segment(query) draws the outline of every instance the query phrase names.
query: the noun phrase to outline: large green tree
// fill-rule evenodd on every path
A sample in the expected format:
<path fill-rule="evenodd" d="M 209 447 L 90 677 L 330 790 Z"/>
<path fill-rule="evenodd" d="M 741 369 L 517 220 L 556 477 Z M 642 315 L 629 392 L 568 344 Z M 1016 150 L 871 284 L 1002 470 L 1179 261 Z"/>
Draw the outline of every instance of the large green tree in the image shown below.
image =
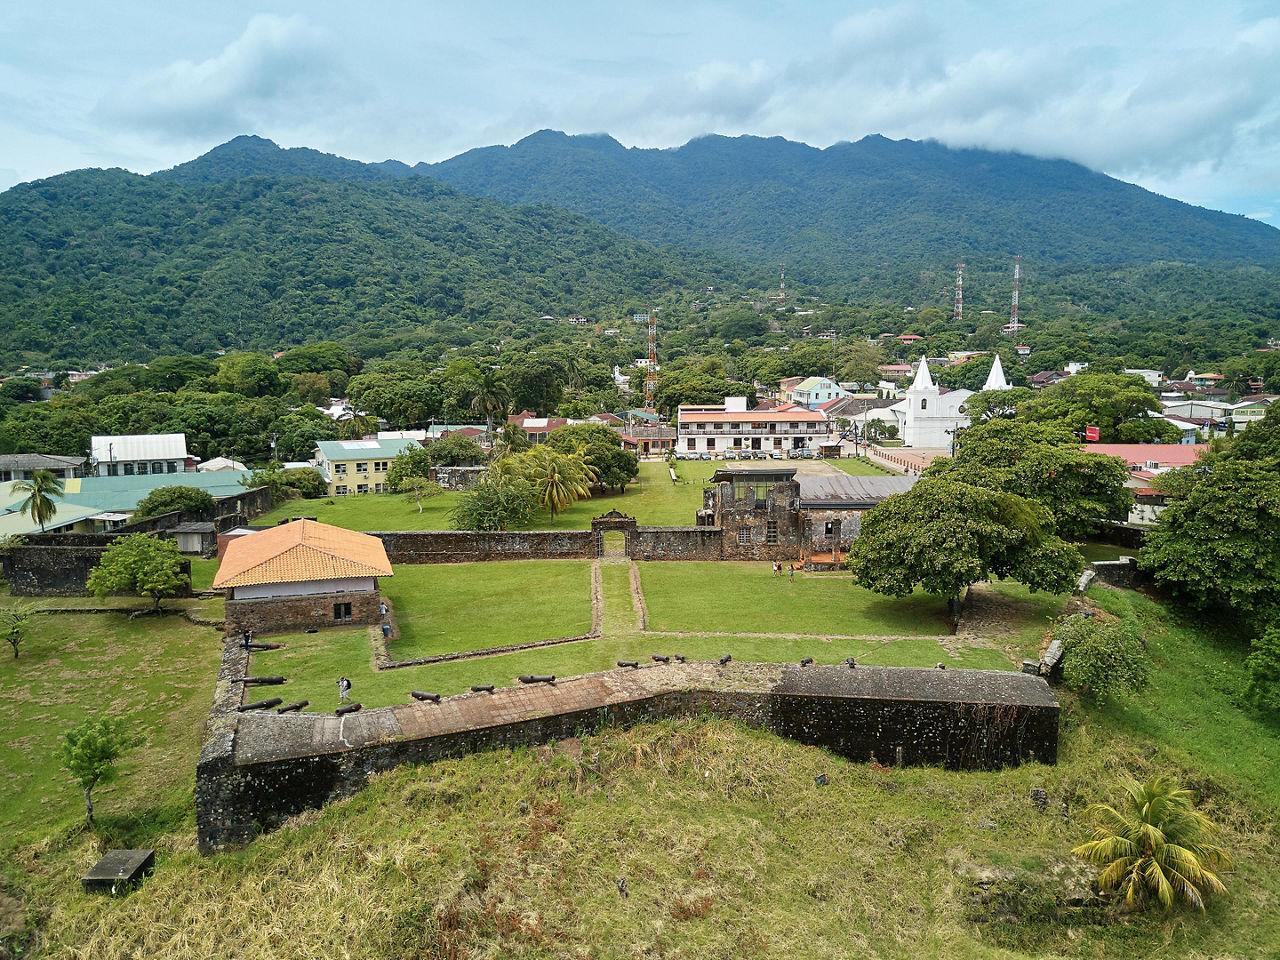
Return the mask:
<path fill-rule="evenodd" d="M 139 520 L 174 511 L 186 511 L 203 513 L 211 511 L 214 506 L 214 497 L 206 490 L 190 486 L 177 485 L 155 488 L 139 502 L 132 519 Z"/>
<path fill-rule="evenodd" d="M 1194 808 L 1194 793 L 1177 786 L 1170 778 L 1158 776 L 1142 783 L 1132 780 L 1122 780 L 1124 793 L 1121 809 L 1103 803 L 1090 806 L 1087 812 L 1098 820 L 1090 840 L 1072 850 L 1075 855 L 1104 868 L 1096 881 L 1101 890 L 1117 890 L 1131 908 L 1143 908 L 1155 902 L 1167 909 L 1179 901 L 1203 910 L 1208 895 L 1226 893 L 1218 874 L 1233 868 L 1232 860 L 1223 848 L 1210 840 L 1217 830 L 1208 817 Z"/>
<path fill-rule="evenodd" d="M 153 598 L 153 609 L 159 610 L 161 600 L 190 588 L 190 576 L 180 571 L 183 560 L 174 541 L 161 539 L 151 534 L 137 533 L 117 538 L 106 549 L 98 564 L 91 572 L 87 581 L 88 589 L 100 598 L 115 593 L 133 593 Z"/>
<path fill-rule="evenodd" d="M 1046 388 L 1019 405 L 1017 415 L 1020 419 L 1061 424 L 1083 440 L 1086 427 L 1098 426 L 1101 443 L 1177 442 L 1181 434 L 1171 423 L 1151 417 L 1162 409 L 1155 394 L 1139 376 L 1081 373 Z"/>
<path fill-rule="evenodd" d="M 526 527 L 533 522 L 538 506 L 533 485 L 521 477 L 512 477 L 490 472 L 460 496 L 450 515 L 453 528 L 459 530 L 497 530 Z"/>
<path fill-rule="evenodd" d="M 1044 506 L 1013 494 L 962 483 L 943 477 L 921 477 L 909 492 L 891 496 L 864 515 L 860 534 L 853 544 L 845 562 L 861 585 L 879 593 L 902 598 L 917 588 L 947 598 L 953 617 L 965 588 L 995 578 L 1016 580 L 1033 589 L 1065 594 L 1073 587 L 1085 562 L 1077 550 L 1053 534 L 1053 519 Z"/>
<path fill-rule="evenodd" d="M 1154 528 L 1148 532 L 1139 556 L 1139 565 L 1182 602 L 1199 611 L 1242 623 L 1254 636 L 1280 617 L 1280 472 L 1275 461 L 1252 462 L 1218 457 L 1207 464 L 1175 470 L 1168 484 L 1180 492 L 1161 513 Z"/>
<path fill-rule="evenodd" d="M 1125 461 L 1089 452 L 1063 425 L 995 419 L 973 425 L 960 434 L 955 457 L 938 459 L 925 471 L 928 476 L 945 476 L 958 481 L 1017 494 L 1036 501 L 1050 509 L 1059 535 L 1078 540 L 1098 533 L 1108 520 L 1124 520 L 1133 497 L 1125 485 L 1129 475 Z"/>

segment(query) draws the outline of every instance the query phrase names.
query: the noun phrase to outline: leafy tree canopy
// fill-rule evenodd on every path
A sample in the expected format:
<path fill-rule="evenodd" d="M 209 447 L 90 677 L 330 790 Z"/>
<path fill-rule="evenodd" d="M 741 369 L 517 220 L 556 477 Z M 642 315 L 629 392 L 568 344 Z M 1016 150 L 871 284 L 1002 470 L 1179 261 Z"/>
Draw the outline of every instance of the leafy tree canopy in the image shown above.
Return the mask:
<path fill-rule="evenodd" d="M 57 754 L 58 760 L 69 771 L 83 789 L 88 822 L 93 823 L 92 791 L 97 785 L 110 782 L 116 777 L 117 771 L 115 764 L 136 741 L 126 730 L 123 721 L 104 716 L 95 718 L 87 718 L 64 735 Z"/>
<path fill-rule="evenodd" d="M 1033 589 L 1065 594 L 1074 585 L 1085 562 L 1076 549 L 1052 534 L 1053 521 L 1046 507 L 1016 495 L 984 488 L 941 477 L 921 477 L 909 492 L 890 497 L 863 516 L 861 534 L 853 543 L 846 562 L 862 585 L 876 592 L 898 597 L 908 596 L 917 587 L 955 602 L 969 585 L 995 578 L 1017 580 Z"/>
<path fill-rule="evenodd" d="M 428 444 L 426 449 L 431 466 L 468 466 L 480 464 L 485 460 L 485 452 L 475 440 L 458 432 L 454 432 Z"/>
<path fill-rule="evenodd" d="M 1075 615 L 1060 623 L 1053 631 L 1053 637 L 1063 643 L 1063 678 L 1067 685 L 1094 699 L 1109 699 L 1129 691 L 1139 690 L 1146 685 L 1149 674 L 1147 656 L 1136 627 L 1128 622 Z"/>
<path fill-rule="evenodd" d="M 1136 376 L 1081 373 L 1061 381 L 1035 394 L 1018 406 L 1017 418 L 1031 421 L 1063 424 L 1075 435 L 1083 439 L 1086 427 L 1095 426 L 1099 428 L 1101 443 L 1177 442 L 1182 435 L 1172 424 L 1147 416 L 1162 411 L 1158 399 L 1143 380 Z"/>
<path fill-rule="evenodd" d="M 138 520 L 156 516 L 174 511 L 186 511 L 202 513 L 210 511 L 214 508 L 214 498 L 206 490 L 188 486 L 176 485 L 154 489 L 138 503 L 133 519 Z"/>
<path fill-rule="evenodd" d="M 491 475 L 483 478 L 461 495 L 450 516 L 453 528 L 459 530 L 497 530 L 526 527 L 533 522 L 538 506 L 536 495 L 532 484 L 522 478 Z"/>
<path fill-rule="evenodd" d="M 158 610 L 162 599 L 190 588 L 190 576 L 180 571 L 183 560 L 174 541 L 161 539 L 150 534 L 138 533 L 117 538 L 106 549 L 98 564 L 91 572 L 87 581 L 87 588 L 99 598 L 116 593 L 133 593 L 153 598 L 154 609 Z"/>

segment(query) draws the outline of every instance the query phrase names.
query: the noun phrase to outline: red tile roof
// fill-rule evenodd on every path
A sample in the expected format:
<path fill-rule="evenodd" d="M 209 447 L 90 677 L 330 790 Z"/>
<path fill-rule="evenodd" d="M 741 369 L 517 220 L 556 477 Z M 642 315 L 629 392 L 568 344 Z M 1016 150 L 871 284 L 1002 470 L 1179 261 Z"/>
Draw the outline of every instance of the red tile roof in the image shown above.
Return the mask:
<path fill-rule="evenodd" d="M 236 538 L 228 543 L 213 584 L 214 589 L 263 584 L 378 576 L 390 576 L 393 572 L 381 540 L 374 536 L 304 519 Z"/>
<path fill-rule="evenodd" d="M 1089 452 L 1122 458 L 1131 466 L 1143 466 L 1149 461 L 1157 462 L 1163 467 L 1178 467 L 1193 464 L 1208 448 L 1208 444 L 1119 444 L 1087 443 L 1084 448 Z"/>

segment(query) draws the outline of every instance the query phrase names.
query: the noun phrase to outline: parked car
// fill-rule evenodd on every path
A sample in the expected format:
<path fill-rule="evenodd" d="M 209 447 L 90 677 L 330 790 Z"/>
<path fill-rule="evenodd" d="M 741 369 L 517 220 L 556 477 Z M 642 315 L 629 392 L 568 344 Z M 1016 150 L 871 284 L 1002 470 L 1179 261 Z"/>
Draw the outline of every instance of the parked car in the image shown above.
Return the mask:
<path fill-rule="evenodd" d="M 771 451 L 770 456 L 773 459 L 781 460 L 783 457 L 781 450 L 774 449 L 776 450 Z"/>

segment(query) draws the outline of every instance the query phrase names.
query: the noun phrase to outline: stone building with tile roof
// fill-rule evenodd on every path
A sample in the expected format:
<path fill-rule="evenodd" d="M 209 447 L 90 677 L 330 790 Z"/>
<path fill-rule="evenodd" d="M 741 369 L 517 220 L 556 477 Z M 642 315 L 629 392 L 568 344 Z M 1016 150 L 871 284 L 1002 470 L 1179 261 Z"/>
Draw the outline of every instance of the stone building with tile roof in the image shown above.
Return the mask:
<path fill-rule="evenodd" d="M 384 604 L 378 590 L 378 578 L 394 574 L 380 538 L 306 519 L 302 519 L 235 538 L 228 543 L 212 586 L 227 592 L 226 614 L 228 635 L 238 635 L 247 630 L 259 633 L 334 625 L 381 623 Z"/>

